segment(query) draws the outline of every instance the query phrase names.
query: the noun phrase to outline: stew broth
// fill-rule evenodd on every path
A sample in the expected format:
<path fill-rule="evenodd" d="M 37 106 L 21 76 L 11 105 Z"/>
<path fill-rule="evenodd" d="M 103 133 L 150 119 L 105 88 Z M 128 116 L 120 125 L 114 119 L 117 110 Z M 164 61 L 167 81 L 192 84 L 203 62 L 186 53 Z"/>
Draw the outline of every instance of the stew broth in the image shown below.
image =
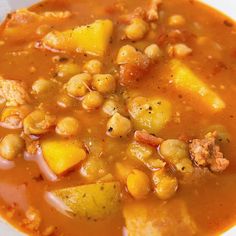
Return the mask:
<path fill-rule="evenodd" d="M 235 187 L 236 175 L 235 147 L 236 137 L 236 96 L 236 45 L 236 28 L 231 20 L 206 6 L 194 1 L 180 0 L 164 1 L 158 8 L 159 19 L 152 21 L 145 19 L 147 30 L 144 36 L 134 40 L 136 32 L 128 32 L 127 27 L 137 18 L 141 19 L 141 10 L 147 11 L 151 5 L 148 1 L 84 0 L 77 1 L 73 0 L 43 1 L 27 10 L 36 14 L 32 16 L 18 12 L 10 14 L 2 25 L 0 40 L 0 74 L 3 80 L 15 80 L 24 82 L 29 98 L 26 103 L 7 106 L 9 90 L 1 106 L 1 122 L 0 135 L 2 139 L 9 134 L 18 134 L 24 141 L 24 147 L 20 155 L 9 160 L 2 155 L 0 162 L 0 211 L 4 218 L 21 230 L 32 235 L 63 235 L 67 236 L 88 235 L 125 235 L 128 231 L 130 235 L 167 235 L 216 235 L 233 226 L 236 220 L 236 191 Z M 66 188 L 102 182 L 106 182 L 118 181 L 121 186 L 121 205 L 118 211 L 105 217 L 86 217 L 75 214 L 67 216 L 56 208 L 48 198 L 47 193 Z M 194 148 L 189 158 L 191 165 L 191 173 L 183 173 L 163 155 L 163 140 L 173 139 L 180 140 L 188 146 L 195 139 L 204 139 L 204 135 L 214 131 L 218 132 L 217 144 L 229 164 L 225 170 L 214 171 L 210 164 L 203 166 L 194 159 Z M 54 47 L 43 40 L 52 32 L 60 32 L 109 18 L 113 23 L 113 30 L 104 55 L 93 55 Z M 55 170 L 41 151 L 43 140 L 73 140 L 77 138 L 80 143 L 81 161 L 63 170 Z M 84 64 L 93 59 L 98 59 L 102 64 L 101 72 L 94 74 L 110 74 L 115 80 L 115 85 L 110 82 L 100 87 L 94 82 L 83 89 L 87 90 L 83 96 L 74 96 L 68 86 L 68 82 L 73 76 L 86 71 Z M 141 97 L 160 100 L 160 106 L 164 106 L 166 100 L 171 107 L 170 118 L 165 114 L 158 130 L 152 127 L 158 115 L 148 128 L 148 124 L 139 121 L 130 104 L 135 97 Z M 154 43 L 157 60 L 148 59 L 148 69 L 142 67 L 139 71 L 124 72 L 126 76 L 120 71 L 124 63 L 118 64 L 117 56 L 122 46 L 129 45 L 134 47 L 140 54 L 149 56 L 145 48 Z M 186 88 L 178 86 L 176 71 L 169 65 L 177 61 L 181 63 L 180 68 L 187 68 L 224 102 L 222 106 L 211 104 L 213 100 L 204 97 L 204 92 L 195 92 L 190 85 Z M 175 195 L 167 197 L 155 192 L 157 187 L 153 175 L 164 168 L 176 182 Z M 44 125 L 41 133 L 30 132 L 38 129 L 37 123 L 32 129 L 25 120 L 34 110 L 42 110 L 50 116 Z M 122 115 L 118 119 L 122 127 L 116 127 L 116 121 L 109 121 L 114 115 L 107 101 L 115 101 L 118 107 L 113 108 Z M 64 117 L 74 117 L 72 131 L 64 123 L 60 128 L 59 123 Z M 139 177 L 133 181 L 130 175 L 133 169 L 140 171 L 132 175 L 148 176 L 148 181 L 144 177 L 141 181 L 147 188 L 138 185 Z M 151 152 L 152 159 L 140 159 L 139 145 L 144 145 L 144 152 Z M 40 79 L 50 82 L 42 92 L 35 82 Z M 85 102 L 85 95 L 93 90 L 99 92 Z M 44 12 L 63 12 L 52 19 Z M 14 126 L 19 121 L 19 127 L 10 129 L 6 126 L 7 122 Z M 133 136 L 138 129 L 144 141 Z M 6 111 L 7 107 L 15 107 L 18 112 Z M 185 47 L 183 51 L 174 48 L 180 44 Z M 140 76 L 130 83 L 129 79 L 134 77 L 140 72 Z M 25 116 L 22 107 L 26 105 L 29 106 Z M 158 160 L 157 166 L 150 164 L 153 159 Z M 170 108 L 164 108 L 158 119 L 162 120 L 162 113 Z M 134 13 L 137 6 L 141 9 L 139 13 Z M 68 128 L 72 135 L 64 135 Z M 173 15 L 181 16 L 171 21 Z M 148 131 L 148 141 L 143 137 Z M 150 114 L 156 111 L 150 106 Z M 162 138 L 159 145 L 156 138 Z M 109 87 L 110 91 L 100 92 Z M 149 138 L 154 138 L 151 146 Z M 9 114 L 15 114 L 8 120 Z M 68 146 L 69 151 L 75 147 Z M 136 159 L 133 153 L 138 154 Z"/>

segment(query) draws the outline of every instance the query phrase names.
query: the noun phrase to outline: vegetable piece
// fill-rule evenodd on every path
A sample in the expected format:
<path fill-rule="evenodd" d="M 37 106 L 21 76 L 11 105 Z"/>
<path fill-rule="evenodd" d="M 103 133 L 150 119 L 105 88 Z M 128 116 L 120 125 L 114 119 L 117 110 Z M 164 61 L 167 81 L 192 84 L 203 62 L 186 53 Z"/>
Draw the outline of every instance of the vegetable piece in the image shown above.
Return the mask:
<path fill-rule="evenodd" d="M 44 79 L 45 78 L 41 78 L 37 80 L 33 83 L 32 88 L 32 93 L 35 94 L 39 95 L 39 94 L 41 95 L 45 93 L 50 93 L 48 92 L 52 91 L 53 87 L 54 87 L 54 83 L 50 80 Z"/>
<path fill-rule="evenodd" d="M 154 153 L 156 152 L 155 148 L 142 144 L 135 142 L 134 142 L 129 145 L 127 150 L 127 154 L 129 157 L 134 158 L 140 161 L 151 170 L 153 171 L 157 169 L 161 168 L 165 166 L 165 162 L 162 160 L 157 158 Z"/>
<path fill-rule="evenodd" d="M 91 24 L 78 27 L 72 30 L 68 30 L 63 32 L 54 31 L 46 35 L 42 40 L 42 47 L 47 49 L 49 48 L 53 50 L 66 51 L 72 52 L 85 53 L 97 56 L 103 56 L 105 53 L 111 37 L 113 29 L 113 23 L 109 20 L 97 20 Z"/>
<path fill-rule="evenodd" d="M 181 235 L 196 235 L 197 228 L 195 223 L 189 213 L 185 202 L 183 201 L 172 199 L 174 200 L 169 201 L 164 204 L 159 204 L 155 202 L 147 200 L 148 201 L 134 201 L 136 202 L 125 204 L 123 212 L 124 216 L 128 233 L 126 233 L 130 236 L 165 236 L 174 235 L 172 236 Z"/>
<path fill-rule="evenodd" d="M 89 61 L 83 66 L 84 71 L 89 73 L 92 74 L 100 74 L 102 70 L 103 66 L 102 62 L 100 62 L 100 61 L 96 59 L 93 59 Z"/>
<path fill-rule="evenodd" d="M 220 111 L 225 108 L 225 104 L 223 100 L 213 91 L 209 88 L 209 86 L 202 81 L 196 76 L 192 70 L 188 68 L 185 64 L 178 60 L 173 60 L 172 59 L 169 65 L 173 75 L 173 81 L 176 87 L 194 95 L 194 94 L 198 97 L 207 105 L 212 109 L 215 111 Z"/>
<path fill-rule="evenodd" d="M 72 139 L 63 139 L 49 138 L 51 139 L 46 139 L 42 140 L 41 145 L 42 150 L 44 158 L 51 169 L 55 174 L 59 175 L 64 173 L 74 167 L 78 164 L 83 160 L 85 159 L 86 155 L 86 153 L 81 144 L 78 140 Z"/>
<path fill-rule="evenodd" d="M 47 133 L 55 124 L 56 118 L 48 113 L 44 111 L 40 110 L 36 110 L 27 115 L 23 121 L 24 130 L 25 134 L 32 134 L 37 135 Z"/>
<path fill-rule="evenodd" d="M 23 151 L 25 144 L 23 139 L 16 134 L 8 134 L 1 140 L 0 147 L 0 156 L 4 158 L 4 159 L 11 160 L 15 159 L 18 156 L 23 153 Z"/>
<path fill-rule="evenodd" d="M 144 52 L 148 57 L 149 58 L 154 61 L 156 61 L 160 58 L 162 54 L 161 50 L 157 44 L 152 44 L 146 47 Z"/>
<path fill-rule="evenodd" d="M 128 135 L 128 134 L 131 130 L 132 129 L 132 125 L 129 119 L 123 116 L 118 113 L 115 113 L 109 120 L 107 124 L 107 134 L 112 137 L 122 137 Z"/>
<path fill-rule="evenodd" d="M 88 92 L 89 88 L 90 80 L 91 82 L 92 78 L 90 74 L 86 73 L 81 73 L 83 74 L 78 74 L 74 76 L 67 82 L 66 87 L 67 91 L 70 96 L 78 97 L 82 97 L 83 96 Z"/>
<path fill-rule="evenodd" d="M 75 63 L 70 62 L 66 62 L 68 63 L 65 63 L 57 65 L 56 72 L 58 76 L 62 78 L 67 77 L 73 76 L 81 72 L 81 69 L 79 65 Z"/>
<path fill-rule="evenodd" d="M 171 45 L 167 48 L 167 52 L 170 57 L 183 58 L 191 54 L 192 53 L 192 49 L 185 44 L 180 43 L 180 44 Z"/>
<path fill-rule="evenodd" d="M 160 146 L 160 153 L 164 158 L 164 159 L 168 161 L 174 165 L 178 171 L 185 173 L 192 173 L 193 171 L 193 169 L 192 162 L 191 162 L 188 150 L 188 146 L 185 142 L 175 139 L 167 139 L 169 140 L 165 140 Z"/>
<path fill-rule="evenodd" d="M 160 169 L 162 170 L 155 171 L 153 175 L 153 180 L 155 188 L 155 192 L 158 198 L 159 198 L 162 200 L 166 200 L 172 197 L 176 192 L 178 188 L 178 183 L 177 178 L 168 174 L 165 170 L 166 169 Z"/>
<path fill-rule="evenodd" d="M 105 160 L 101 158 L 92 156 L 89 156 L 89 158 L 83 164 L 80 170 L 81 175 L 90 181 L 95 181 L 102 177 L 106 175 L 108 171 L 107 164 Z"/>
<path fill-rule="evenodd" d="M 82 103 L 82 106 L 85 110 L 90 111 L 97 109 L 101 106 L 102 106 L 103 102 L 103 97 L 99 92 L 95 91 L 92 91 L 88 93 L 84 96 Z"/>
<path fill-rule="evenodd" d="M 137 97 L 133 99 L 128 103 L 128 109 L 136 129 L 144 129 L 148 132 L 157 135 L 160 130 L 163 129 L 168 122 L 171 118 L 171 104 L 167 100 L 160 98 L 151 98 Z"/>
<path fill-rule="evenodd" d="M 141 64 L 142 62 L 143 61 L 147 59 L 147 56 L 143 54 L 139 51 L 135 49 L 136 48 L 130 45 L 126 45 L 121 47 L 118 53 L 116 61 L 118 65 L 129 64 Z"/>
<path fill-rule="evenodd" d="M 125 32 L 126 35 L 128 39 L 136 41 L 136 40 L 140 40 L 144 37 L 148 30 L 148 25 L 143 19 L 139 18 L 133 18 L 131 24 L 126 27 Z"/>
<path fill-rule="evenodd" d="M 131 173 L 134 168 L 130 163 L 122 162 L 117 162 L 115 165 L 115 172 L 119 180 L 125 183 L 126 183 L 128 175 Z"/>
<path fill-rule="evenodd" d="M 79 135 L 78 134 L 81 128 L 79 121 L 76 118 L 68 116 L 61 119 L 57 124 L 56 129 L 56 133 L 60 135 L 66 137 Z"/>
<path fill-rule="evenodd" d="M 23 127 L 23 119 L 30 113 L 32 108 L 28 105 L 21 105 L 23 106 L 11 107 L 5 107 L 2 111 L 0 121 L 0 126 L 9 129 L 19 129 Z"/>
<path fill-rule="evenodd" d="M 120 186 L 119 182 L 111 182 L 107 183 L 100 183 L 84 185 L 74 187 L 70 188 L 61 189 L 51 192 L 52 195 L 65 204 L 69 211 L 74 215 L 82 217 L 86 217 L 87 219 L 91 219 L 95 220 L 104 218 L 114 213 L 119 209 L 120 197 Z"/>
<path fill-rule="evenodd" d="M 148 176 L 142 171 L 135 169 L 128 175 L 127 180 L 127 186 L 128 190 L 132 196 L 136 199 L 142 199 L 146 197 L 150 191 L 150 181 Z"/>
<path fill-rule="evenodd" d="M 173 15 L 169 17 L 168 22 L 169 26 L 176 27 L 177 27 L 185 25 L 186 22 L 185 18 L 181 15 L 175 14 L 177 15 Z"/>
<path fill-rule="evenodd" d="M 94 89 L 95 89 L 99 92 L 103 94 L 110 93 L 111 93 L 115 92 L 116 88 L 116 79 L 110 74 L 97 74 L 93 76 L 93 78 L 92 85 Z"/>

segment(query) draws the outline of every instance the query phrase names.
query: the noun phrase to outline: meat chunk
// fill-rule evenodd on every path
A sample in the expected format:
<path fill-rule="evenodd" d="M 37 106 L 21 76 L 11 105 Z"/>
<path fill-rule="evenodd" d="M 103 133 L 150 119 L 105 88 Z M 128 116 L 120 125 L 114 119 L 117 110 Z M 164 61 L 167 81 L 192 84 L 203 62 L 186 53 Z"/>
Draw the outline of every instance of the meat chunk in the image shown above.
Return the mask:
<path fill-rule="evenodd" d="M 118 53 L 117 58 L 117 64 L 120 65 L 120 84 L 123 86 L 131 86 L 133 85 L 147 73 L 150 67 L 151 63 L 151 61 L 146 55 L 139 51 L 134 48 L 134 47 L 130 45 L 126 45 L 122 47 L 121 47 Z"/>
<path fill-rule="evenodd" d="M 6 103 L 6 106 L 15 106 L 22 105 L 26 104 L 29 100 L 29 96 L 25 89 L 24 84 L 18 81 L 14 80 L 6 80 L 1 77 L 0 78 L 0 97 L 4 99 Z"/>
<path fill-rule="evenodd" d="M 163 0 L 152 0 L 151 3 L 149 10 L 147 12 L 147 19 L 150 21 L 155 21 L 159 19 L 159 13 L 158 13 L 160 5 L 161 5 L 162 1 Z"/>
<path fill-rule="evenodd" d="M 39 228 L 42 221 L 42 219 L 39 211 L 36 209 L 32 207 L 30 207 L 26 212 L 26 218 L 23 220 L 22 225 L 22 226 L 31 231 L 36 231 L 34 232 L 38 231 Z"/>
<path fill-rule="evenodd" d="M 123 86 L 130 86 L 135 85 L 135 83 L 145 75 L 146 72 L 147 74 L 148 68 L 149 66 L 146 64 L 132 64 L 126 63 L 128 64 L 121 65 L 120 68 L 120 84 Z"/>
<path fill-rule="evenodd" d="M 150 134 L 147 131 L 143 130 L 141 131 L 136 131 L 134 135 L 134 137 L 135 141 L 149 145 L 154 147 L 158 147 L 163 141 L 163 139 Z"/>
<path fill-rule="evenodd" d="M 223 157 L 223 153 L 220 151 L 220 147 L 216 144 L 217 135 L 216 131 L 212 133 L 208 133 L 205 137 L 204 139 L 195 139 L 190 143 L 189 148 L 192 160 L 194 161 L 197 166 L 202 167 L 209 167 L 210 170 L 214 172 L 220 172 L 226 169 L 229 164 L 229 161 Z"/>

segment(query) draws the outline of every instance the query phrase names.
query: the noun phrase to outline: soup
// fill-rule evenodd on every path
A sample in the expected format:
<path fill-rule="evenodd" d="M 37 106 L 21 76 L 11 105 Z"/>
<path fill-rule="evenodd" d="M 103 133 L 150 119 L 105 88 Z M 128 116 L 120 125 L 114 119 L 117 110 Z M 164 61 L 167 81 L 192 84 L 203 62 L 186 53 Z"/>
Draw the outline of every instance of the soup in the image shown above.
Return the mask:
<path fill-rule="evenodd" d="M 236 29 L 234 23 L 228 18 L 198 2 L 183 0 L 176 1 L 112 0 L 79 0 L 42 1 L 28 9 L 22 9 L 8 15 L 1 26 L 0 47 L 0 136 L 0 212 L 5 219 L 22 231 L 30 235 L 59 236 L 96 235 L 129 235 L 133 236 L 160 235 L 216 235 L 233 226 L 236 220 L 236 160 L 234 144 L 236 140 L 235 110 L 236 92 Z"/>

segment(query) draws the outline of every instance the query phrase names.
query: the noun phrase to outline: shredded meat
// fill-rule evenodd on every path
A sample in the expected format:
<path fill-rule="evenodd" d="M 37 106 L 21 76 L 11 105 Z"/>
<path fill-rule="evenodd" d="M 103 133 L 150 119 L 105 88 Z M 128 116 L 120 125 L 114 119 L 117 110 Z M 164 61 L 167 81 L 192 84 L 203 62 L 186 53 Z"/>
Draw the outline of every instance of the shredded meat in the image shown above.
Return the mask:
<path fill-rule="evenodd" d="M 216 144 L 217 135 L 216 131 L 212 133 L 208 133 L 205 137 L 204 139 L 193 139 L 189 146 L 190 150 L 191 157 L 197 166 L 202 167 L 209 167 L 211 171 L 216 172 L 220 172 L 226 169 L 229 164 L 229 161 L 223 157 L 223 153 L 220 151 L 220 147 Z"/>
<path fill-rule="evenodd" d="M 143 130 L 141 131 L 136 131 L 134 135 L 134 137 L 135 141 L 149 145 L 154 147 L 158 147 L 163 141 L 163 139 L 150 134 L 147 131 Z"/>
<path fill-rule="evenodd" d="M 42 219 L 39 211 L 36 209 L 32 207 L 30 207 L 26 212 L 26 218 L 23 220 L 22 225 L 23 226 L 27 229 L 33 231 L 38 231 L 39 228 L 42 221 Z"/>
<path fill-rule="evenodd" d="M 14 80 L 6 80 L 0 77 L 0 98 L 1 96 L 4 100 L 5 98 L 6 106 L 16 106 L 26 104 L 29 100 L 29 96 L 27 92 L 26 91 L 24 84 L 18 81 Z"/>
<path fill-rule="evenodd" d="M 147 12 L 147 19 L 150 21 L 155 21 L 159 19 L 159 13 L 158 13 L 160 5 L 161 5 L 162 1 L 163 0 L 152 0 L 151 3 L 149 10 Z"/>
<path fill-rule="evenodd" d="M 146 18 L 146 10 L 141 7 L 137 7 L 132 13 L 128 14 L 121 15 L 119 18 L 119 23 L 128 24 L 133 20 L 133 19 L 138 18 L 145 20 Z"/>

